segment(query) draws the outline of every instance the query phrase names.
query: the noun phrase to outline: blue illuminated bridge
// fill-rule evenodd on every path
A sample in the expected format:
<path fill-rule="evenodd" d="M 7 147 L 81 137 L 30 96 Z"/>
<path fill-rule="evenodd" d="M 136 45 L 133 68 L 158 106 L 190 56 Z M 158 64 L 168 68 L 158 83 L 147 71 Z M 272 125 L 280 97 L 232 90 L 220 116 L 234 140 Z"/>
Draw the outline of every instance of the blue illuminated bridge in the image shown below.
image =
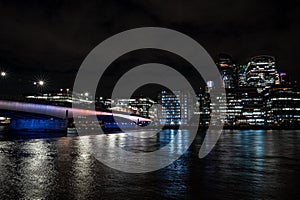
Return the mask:
<path fill-rule="evenodd" d="M 10 118 L 10 128 L 14 130 L 29 131 L 65 131 L 67 127 L 68 122 L 68 118 L 80 116 L 84 117 L 93 116 L 97 115 L 98 119 L 102 121 L 106 121 L 107 127 L 112 126 L 111 124 L 115 123 L 112 117 L 117 117 L 122 118 L 125 122 L 137 124 L 143 122 L 150 122 L 151 120 L 147 118 L 136 116 L 132 116 L 127 114 L 117 113 L 112 114 L 111 112 L 100 111 L 80 109 L 73 108 L 65 106 L 49 105 L 42 103 L 34 103 L 18 101 L 4 100 L 0 100 L 0 117 Z"/>

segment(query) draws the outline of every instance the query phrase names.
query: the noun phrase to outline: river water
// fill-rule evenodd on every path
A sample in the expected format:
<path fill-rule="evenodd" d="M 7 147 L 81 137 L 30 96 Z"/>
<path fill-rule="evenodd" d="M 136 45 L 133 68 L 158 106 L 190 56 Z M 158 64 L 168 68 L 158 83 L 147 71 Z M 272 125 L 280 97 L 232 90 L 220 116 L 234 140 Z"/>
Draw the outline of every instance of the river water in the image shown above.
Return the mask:
<path fill-rule="evenodd" d="M 263 131 L 258 130 L 224 131 L 212 152 L 202 160 L 197 157 L 205 133 L 199 132 L 190 148 L 176 161 L 170 165 L 157 171 L 139 174 L 130 174 L 118 171 L 108 167 L 93 157 L 91 153 L 94 140 L 100 140 L 104 137 L 110 143 L 126 141 L 124 148 L 128 150 L 148 151 L 166 145 L 179 132 L 167 130 L 160 133 L 156 138 L 148 141 L 147 145 L 131 140 L 127 140 L 128 134 L 113 134 L 98 136 L 64 137 L 53 134 L 44 135 L 28 134 L 3 134 L 0 143 L 0 199 L 293 199 L 300 199 L 300 131 L 287 130 Z M 182 140 L 188 138 L 188 132 L 183 132 Z"/>

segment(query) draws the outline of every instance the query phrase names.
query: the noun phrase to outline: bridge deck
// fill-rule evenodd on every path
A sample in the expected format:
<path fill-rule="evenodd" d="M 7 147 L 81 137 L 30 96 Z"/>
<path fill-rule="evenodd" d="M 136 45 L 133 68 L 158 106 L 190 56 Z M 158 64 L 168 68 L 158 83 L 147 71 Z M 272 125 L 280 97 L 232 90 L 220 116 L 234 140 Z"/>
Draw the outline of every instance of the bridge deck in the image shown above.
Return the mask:
<path fill-rule="evenodd" d="M 122 114 L 116 113 L 118 114 L 113 114 L 109 112 L 80 109 L 67 107 L 50 105 L 21 102 L 5 100 L 0 100 L 0 110 L 15 111 L 27 113 L 29 113 L 41 115 L 45 115 L 49 116 L 63 119 L 66 118 L 66 111 L 68 111 L 68 117 L 86 116 L 101 115 L 106 115 L 115 116 L 128 119 L 135 122 L 141 122 L 143 121 L 148 122 L 152 120 L 147 118 L 136 116 L 132 116 L 128 114 Z"/>

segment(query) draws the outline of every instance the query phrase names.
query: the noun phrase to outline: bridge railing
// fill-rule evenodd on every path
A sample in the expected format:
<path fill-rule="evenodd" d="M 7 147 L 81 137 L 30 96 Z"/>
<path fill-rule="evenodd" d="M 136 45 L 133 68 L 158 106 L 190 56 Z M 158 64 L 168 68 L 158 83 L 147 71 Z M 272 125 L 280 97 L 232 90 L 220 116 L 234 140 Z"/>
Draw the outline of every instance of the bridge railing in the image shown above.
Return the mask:
<path fill-rule="evenodd" d="M 37 99 L 31 98 L 27 98 L 21 95 L 17 96 L 2 95 L 0 96 L 0 100 L 2 100 L 16 102 L 20 102 L 45 105 L 50 105 L 55 106 L 72 108 L 72 104 L 71 102 L 67 102 L 51 100 Z M 99 111 L 111 113 L 112 111 L 107 109 L 107 108 L 102 107 L 99 103 L 95 103 L 95 107 L 97 111 Z M 114 111 L 115 114 L 124 114 L 139 117 L 144 117 L 131 113 L 130 113 L 119 111 Z"/>
<path fill-rule="evenodd" d="M 28 103 L 40 104 L 47 105 L 52 105 L 66 107 L 72 107 L 72 103 L 68 102 L 56 101 L 40 99 L 31 98 L 27 98 L 23 96 L 17 96 L 1 95 L 0 98 L 0 100 L 14 101 Z"/>

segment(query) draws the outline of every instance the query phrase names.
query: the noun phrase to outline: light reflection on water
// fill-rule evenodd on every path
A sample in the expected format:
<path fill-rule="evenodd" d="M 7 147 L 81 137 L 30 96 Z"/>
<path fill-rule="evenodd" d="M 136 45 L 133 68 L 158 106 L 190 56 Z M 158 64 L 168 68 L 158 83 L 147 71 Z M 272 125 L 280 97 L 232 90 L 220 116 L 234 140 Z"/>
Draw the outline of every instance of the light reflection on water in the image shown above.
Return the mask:
<path fill-rule="evenodd" d="M 200 131 L 191 147 L 177 161 L 161 170 L 143 174 L 127 174 L 112 169 L 104 165 L 95 159 L 91 153 L 98 140 L 105 141 L 109 150 L 117 145 L 125 149 L 136 153 L 153 151 L 166 145 L 178 134 L 180 139 L 179 146 L 171 150 L 180 152 L 180 147 L 183 147 L 189 136 L 189 132 L 179 132 L 166 130 L 152 138 L 137 138 L 131 137 L 126 134 L 113 134 L 97 136 L 68 137 L 14 140 L 12 139 L 0 141 L 0 178 L 1 182 L 0 191 L 1 199 L 55 199 L 59 198 L 74 199 L 137 199 L 145 198 L 167 199 L 198 199 L 202 198 L 227 199 L 237 198 L 252 199 L 299 197 L 300 175 L 300 131 L 225 131 L 211 153 L 203 159 L 197 158 L 204 134 Z"/>

